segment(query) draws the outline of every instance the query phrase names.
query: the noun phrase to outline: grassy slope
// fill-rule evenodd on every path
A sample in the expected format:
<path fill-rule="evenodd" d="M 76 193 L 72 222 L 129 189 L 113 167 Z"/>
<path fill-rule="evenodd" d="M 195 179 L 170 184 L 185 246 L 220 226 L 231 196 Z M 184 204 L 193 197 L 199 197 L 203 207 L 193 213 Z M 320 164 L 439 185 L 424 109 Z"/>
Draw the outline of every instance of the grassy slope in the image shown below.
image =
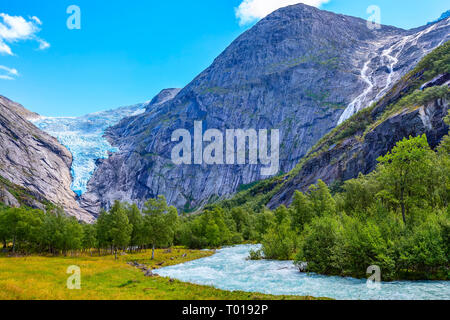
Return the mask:
<path fill-rule="evenodd" d="M 243 300 L 284 299 L 295 300 L 314 299 L 310 297 L 282 296 L 273 296 L 256 293 L 236 292 L 231 292 L 220 290 L 207 286 L 196 285 L 160 277 L 145 277 L 143 272 L 138 269 L 127 264 L 128 261 L 135 261 L 157 269 L 157 264 L 164 261 L 164 266 L 172 265 L 212 255 L 213 251 L 199 251 L 176 248 L 170 253 L 166 253 L 162 250 L 157 250 L 154 262 L 150 260 L 151 252 L 146 252 L 121 256 L 116 262 L 113 256 L 91 257 L 87 255 L 76 257 L 48 257 L 36 256 L 12 258 L 0 257 L 0 300 L 169 300 L 173 299 L 188 300 L 226 300 L 230 299 Z M 69 275 L 65 272 L 70 265 L 78 265 L 81 269 L 81 290 L 68 290 L 65 285 Z M 182 254 L 188 254 L 184 258 Z"/>

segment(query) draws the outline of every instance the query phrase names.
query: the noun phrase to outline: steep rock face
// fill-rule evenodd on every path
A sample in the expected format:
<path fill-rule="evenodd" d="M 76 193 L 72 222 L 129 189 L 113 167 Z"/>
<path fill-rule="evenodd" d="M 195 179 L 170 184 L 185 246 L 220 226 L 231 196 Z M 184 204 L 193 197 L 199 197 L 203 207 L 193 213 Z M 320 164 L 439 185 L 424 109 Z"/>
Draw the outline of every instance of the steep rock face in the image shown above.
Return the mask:
<path fill-rule="evenodd" d="M 430 147 L 434 148 L 438 146 L 443 136 L 447 134 L 449 129 L 443 119 L 448 113 L 450 101 L 446 98 L 440 98 L 423 105 L 412 108 L 406 107 L 390 116 L 363 135 L 363 132 L 357 132 L 339 143 L 332 146 L 327 150 L 320 152 L 323 147 L 319 145 L 316 150 L 312 150 L 309 154 L 316 154 L 301 164 L 301 168 L 294 177 L 284 183 L 281 188 L 271 199 L 267 205 L 271 210 L 283 205 L 290 205 L 295 191 L 307 191 L 309 186 L 316 183 L 320 179 L 329 184 L 338 181 L 346 181 L 357 177 L 360 173 L 367 174 L 373 171 L 376 167 L 378 157 L 383 156 L 393 148 L 397 142 L 404 138 L 426 134 Z M 393 101 L 397 101 L 402 94 L 409 90 L 410 82 L 402 82 L 395 89 L 383 98 L 371 112 L 371 116 L 373 119 L 382 114 Z M 450 87 L 450 82 L 446 82 L 445 86 Z M 420 73 L 415 76 L 420 77 Z"/>
<path fill-rule="evenodd" d="M 72 157 L 69 151 L 54 138 L 41 131 L 25 118 L 33 119 L 37 116 L 21 106 L 0 95 L 0 168 L 1 184 L 0 201 L 13 206 L 19 205 L 20 201 L 11 194 L 12 190 L 25 189 L 24 193 L 29 193 L 29 198 L 36 201 L 29 200 L 25 204 L 42 209 L 42 202 L 49 201 L 63 207 L 67 213 L 87 222 L 92 221 L 92 216 L 84 210 L 80 208 L 75 199 L 75 195 L 70 189 L 71 181 L 70 168 L 72 161 Z"/>
<path fill-rule="evenodd" d="M 101 163 L 88 185 L 88 191 L 81 199 L 82 206 L 94 213 L 102 207 L 109 207 L 115 199 L 140 202 L 163 193 L 170 203 L 185 211 L 198 207 L 212 200 L 229 196 L 240 186 L 266 177 L 260 175 L 262 165 L 185 165 L 175 166 L 171 160 L 171 151 L 175 144 L 171 142 L 171 134 L 178 129 L 186 129 L 193 133 L 194 121 L 203 121 L 203 130 L 218 129 L 223 132 L 227 129 L 280 129 L 280 172 L 290 171 L 315 143 L 325 134 L 335 127 L 339 120 L 349 116 L 389 89 L 395 80 L 411 69 L 430 50 L 437 46 L 449 36 L 448 19 L 429 26 L 408 31 L 386 26 L 371 31 L 364 20 L 335 14 L 301 4 L 280 9 L 268 16 L 232 43 L 211 65 L 171 100 L 150 108 L 144 114 L 126 119 L 108 131 L 110 142 L 121 150 Z"/>
<path fill-rule="evenodd" d="M 392 85 L 398 81 L 404 74 L 415 66 L 426 54 L 430 53 L 433 49 L 450 40 L 450 19 L 446 18 L 440 20 L 436 23 L 411 30 L 406 34 L 402 33 L 377 39 L 369 42 L 370 48 L 365 54 L 365 62 L 361 72 L 361 78 L 366 84 L 366 88 L 361 92 L 356 94 L 339 119 L 339 124 L 352 116 L 353 114 L 377 101 L 391 89 Z"/>

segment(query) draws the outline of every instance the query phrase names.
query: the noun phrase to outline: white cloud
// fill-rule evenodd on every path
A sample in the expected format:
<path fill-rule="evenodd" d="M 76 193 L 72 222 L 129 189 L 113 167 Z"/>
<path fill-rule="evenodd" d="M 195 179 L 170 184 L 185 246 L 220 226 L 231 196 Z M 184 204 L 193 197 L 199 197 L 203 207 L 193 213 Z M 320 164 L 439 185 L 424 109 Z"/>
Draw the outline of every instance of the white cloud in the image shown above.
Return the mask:
<path fill-rule="evenodd" d="M 307 0 L 303 1 L 295 0 L 243 0 L 243 1 L 236 10 L 236 16 L 239 20 L 239 25 L 244 25 L 248 24 L 265 17 L 276 10 L 283 7 L 300 3 L 302 3 L 313 6 L 318 7 L 324 3 L 328 2 L 330 0 Z"/>
<path fill-rule="evenodd" d="M 0 13 L 0 53 L 11 55 L 14 55 L 9 44 L 21 41 L 31 40 L 39 42 L 39 49 L 43 50 L 51 46 L 45 41 L 39 38 L 36 35 L 40 30 L 39 26 L 43 24 L 40 19 L 34 16 L 27 20 L 20 16 L 11 16 L 4 13 Z"/>
<path fill-rule="evenodd" d="M 0 65 L 0 79 L 5 80 L 14 80 L 19 74 L 19 72 L 17 70 L 17 69 L 6 67 L 7 66 Z"/>

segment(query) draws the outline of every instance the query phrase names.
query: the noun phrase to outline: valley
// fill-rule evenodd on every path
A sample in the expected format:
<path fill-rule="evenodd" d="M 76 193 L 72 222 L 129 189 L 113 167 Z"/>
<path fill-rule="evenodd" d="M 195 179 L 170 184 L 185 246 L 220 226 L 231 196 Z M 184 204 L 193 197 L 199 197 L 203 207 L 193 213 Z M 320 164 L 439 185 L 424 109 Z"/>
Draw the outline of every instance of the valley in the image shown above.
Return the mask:
<path fill-rule="evenodd" d="M 365 20 L 300 4 L 277 9 L 238 37 L 208 67 L 182 89 L 165 89 L 147 102 L 75 117 L 41 116 L 0 95 L 0 245 L 0 299 L 83 299 L 188 299 L 296 299 L 380 300 L 449 299 L 450 216 L 450 18 L 446 15 L 432 23 L 409 30 L 384 25 L 379 29 L 369 29 Z M 66 289 L 67 267 L 81 268 L 82 290 Z M 382 290 L 375 290 L 367 285 L 368 270 L 381 270 Z"/>

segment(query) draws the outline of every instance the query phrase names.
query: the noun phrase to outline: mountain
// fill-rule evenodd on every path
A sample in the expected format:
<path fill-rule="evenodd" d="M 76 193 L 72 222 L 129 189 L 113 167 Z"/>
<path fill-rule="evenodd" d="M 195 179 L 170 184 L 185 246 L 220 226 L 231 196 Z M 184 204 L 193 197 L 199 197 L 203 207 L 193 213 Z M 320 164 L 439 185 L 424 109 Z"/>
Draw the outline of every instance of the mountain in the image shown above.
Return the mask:
<path fill-rule="evenodd" d="M 11 206 L 25 205 L 36 208 L 45 209 L 46 204 L 52 203 L 63 207 L 67 213 L 76 217 L 80 220 L 88 222 L 92 221 L 92 216 L 87 212 L 79 207 L 74 194 L 70 189 L 71 181 L 70 169 L 72 161 L 72 157 L 69 151 L 54 138 L 40 130 L 26 119 L 35 119 L 39 116 L 27 110 L 22 106 L 0 95 L 0 201 Z"/>
<path fill-rule="evenodd" d="M 320 179 L 328 184 L 333 192 L 340 192 L 343 182 L 357 177 L 361 174 L 368 174 L 376 168 L 377 158 L 386 154 L 402 139 L 426 134 L 429 145 L 434 149 L 448 132 L 449 128 L 444 119 L 449 110 L 450 90 L 450 41 L 428 54 L 411 72 L 406 75 L 377 103 L 351 117 L 322 138 L 308 153 L 291 172 L 250 185 L 229 199 L 219 202 L 222 207 L 230 208 L 244 206 L 258 211 L 265 207 L 274 209 L 282 205 L 290 205 L 295 191 L 306 191 Z"/>
<path fill-rule="evenodd" d="M 340 15 L 300 4 L 283 8 L 271 14 L 235 40 L 210 66 L 170 100 L 148 109 L 145 113 L 123 120 L 117 125 L 107 130 L 108 139 L 119 151 L 107 159 L 101 161 L 80 201 L 83 207 L 95 214 L 102 207 L 108 207 L 117 199 L 141 203 L 160 194 L 167 196 L 168 202 L 186 211 L 191 211 L 209 202 L 228 197 L 241 187 L 268 177 L 260 175 L 263 165 L 174 165 L 171 160 L 171 152 L 176 143 L 171 142 L 171 134 L 178 129 L 186 129 L 193 133 L 195 121 L 202 121 L 203 130 L 217 129 L 223 132 L 227 129 L 280 129 L 280 172 L 289 172 L 323 136 L 357 112 L 382 98 L 402 76 L 408 72 L 429 52 L 449 39 L 449 18 L 411 31 L 385 26 L 375 29 L 368 28 L 366 20 Z"/>

